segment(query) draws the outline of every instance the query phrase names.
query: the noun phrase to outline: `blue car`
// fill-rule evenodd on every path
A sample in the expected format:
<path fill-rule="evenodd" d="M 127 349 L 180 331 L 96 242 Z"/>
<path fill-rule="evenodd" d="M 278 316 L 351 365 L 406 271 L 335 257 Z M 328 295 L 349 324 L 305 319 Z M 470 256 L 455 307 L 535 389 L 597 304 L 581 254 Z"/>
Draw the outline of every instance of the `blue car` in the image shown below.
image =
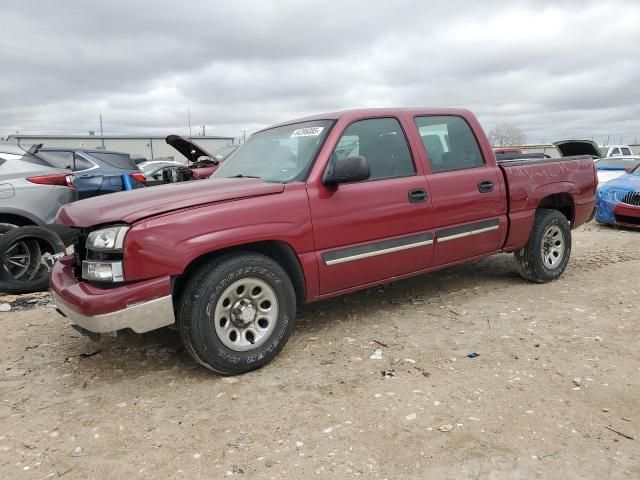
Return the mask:
<path fill-rule="evenodd" d="M 618 225 L 633 228 L 640 228 L 640 164 L 628 169 L 626 174 L 600 185 L 596 195 L 596 221 L 607 224 Z"/>
<path fill-rule="evenodd" d="M 78 200 L 104 194 L 144 187 L 146 179 L 144 174 L 127 153 L 102 150 L 95 150 L 60 148 L 40 148 L 34 153 L 53 167 L 71 169 L 74 175 L 74 184 L 78 194 Z"/>

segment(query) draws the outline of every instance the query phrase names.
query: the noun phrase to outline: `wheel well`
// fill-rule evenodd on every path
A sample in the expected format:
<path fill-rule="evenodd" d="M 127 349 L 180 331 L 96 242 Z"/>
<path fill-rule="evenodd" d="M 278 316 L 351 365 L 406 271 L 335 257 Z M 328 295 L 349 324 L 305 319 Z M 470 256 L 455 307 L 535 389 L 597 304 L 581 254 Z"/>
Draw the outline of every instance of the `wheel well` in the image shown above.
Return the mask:
<path fill-rule="evenodd" d="M 18 226 L 25 226 L 36 225 L 34 222 L 27 218 L 16 214 L 0 213 L 0 224 L 4 223 L 6 224 L 10 224 Z"/>
<path fill-rule="evenodd" d="M 250 251 L 260 253 L 271 258 L 279 264 L 288 274 L 293 284 L 295 291 L 298 305 L 304 303 L 306 298 L 306 292 L 304 274 L 295 252 L 291 246 L 284 242 L 278 241 L 264 241 L 253 243 L 240 245 L 219 250 L 202 255 L 191 262 L 185 269 L 182 275 L 175 278 L 173 286 L 173 292 L 175 296 L 179 296 L 187 281 L 198 268 L 209 261 L 223 254 L 235 251 Z"/>
<path fill-rule="evenodd" d="M 571 195 L 567 193 L 558 193 L 543 198 L 538 206 L 538 208 L 554 209 L 559 211 L 568 219 L 570 223 L 574 223 L 575 207 L 573 199 Z"/>

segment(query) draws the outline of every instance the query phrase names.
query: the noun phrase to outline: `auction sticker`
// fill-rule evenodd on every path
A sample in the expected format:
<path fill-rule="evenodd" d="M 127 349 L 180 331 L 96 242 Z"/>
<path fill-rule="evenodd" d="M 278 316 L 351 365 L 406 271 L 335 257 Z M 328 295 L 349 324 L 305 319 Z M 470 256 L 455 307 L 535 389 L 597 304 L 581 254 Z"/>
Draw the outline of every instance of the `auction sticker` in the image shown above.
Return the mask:
<path fill-rule="evenodd" d="M 312 137 L 319 136 L 324 129 L 324 127 L 305 127 L 307 128 L 302 128 L 294 130 L 290 137 L 290 138 L 301 137 Z"/>

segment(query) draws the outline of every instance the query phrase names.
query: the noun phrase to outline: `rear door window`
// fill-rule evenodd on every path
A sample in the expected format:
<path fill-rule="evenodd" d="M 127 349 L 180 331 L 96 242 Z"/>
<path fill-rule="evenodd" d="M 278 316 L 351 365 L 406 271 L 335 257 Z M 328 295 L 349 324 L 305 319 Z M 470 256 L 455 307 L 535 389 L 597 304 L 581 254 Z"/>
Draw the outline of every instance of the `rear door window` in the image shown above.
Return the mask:
<path fill-rule="evenodd" d="M 129 155 L 125 154 L 111 153 L 95 152 L 91 152 L 90 155 L 116 168 L 128 170 L 139 170 L 135 164 Z"/>
<path fill-rule="evenodd" d="M 624 147 L 620 150 L 622 150 L 622 155 L 632 155 L 632 153 L 630 149 L 626 147 Z"/>
<path fill-rule="evenodd" d="M 479 146 L 471 129 L 463 118 L 456 116 L 424 116 L 415 118 L 415 122 L 427 154 L 431 169 L 433 173 L 483 167 L 484 161 Z"/>
<path fill-rule="evenodd" d="M 94 165 L 93 163 L 77 154 L 75 154 L 74 157 L 74 161 L 73 170 L 76 171 L 80 171 L 87 170 L 95 166 Z"/>
<path fill-rule="evenodd" d="M 615 148 L 613 149 L 612 150 L 610 156 L 619 156 L 621 155 L 620 150 L 619 148 Z"/>

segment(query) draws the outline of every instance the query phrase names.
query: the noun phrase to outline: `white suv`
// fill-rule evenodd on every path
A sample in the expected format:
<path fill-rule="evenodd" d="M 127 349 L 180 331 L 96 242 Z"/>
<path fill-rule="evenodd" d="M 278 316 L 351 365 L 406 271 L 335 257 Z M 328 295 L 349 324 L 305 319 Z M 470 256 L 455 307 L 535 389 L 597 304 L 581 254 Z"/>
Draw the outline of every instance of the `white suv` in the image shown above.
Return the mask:
<path fill-rule="evenodd" d="M 617 156 L 632 156 L 633 154 L 631 148 L 627 145 L 610 145 L 606 146 L 601 146 L 600 149 L 602 153 L 602 158 Z"/>

